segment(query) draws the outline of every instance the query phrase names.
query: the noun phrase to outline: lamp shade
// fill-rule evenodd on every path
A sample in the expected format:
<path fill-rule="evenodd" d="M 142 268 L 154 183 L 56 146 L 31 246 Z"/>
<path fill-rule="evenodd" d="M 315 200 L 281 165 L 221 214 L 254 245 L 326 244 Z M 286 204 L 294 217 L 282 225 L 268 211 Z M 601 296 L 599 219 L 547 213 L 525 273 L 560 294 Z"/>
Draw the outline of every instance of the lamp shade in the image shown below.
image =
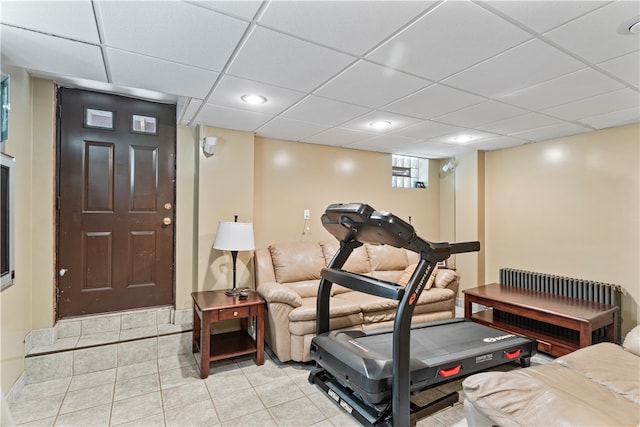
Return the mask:
<path fill-rule="evenodd" d="M 255 249 L 253 230 L 253 223 L 235 222 L 219 222 L 218 225 L 215 241 L 213 245 L 213 249 L 235 251 L 242 251 Z"/>

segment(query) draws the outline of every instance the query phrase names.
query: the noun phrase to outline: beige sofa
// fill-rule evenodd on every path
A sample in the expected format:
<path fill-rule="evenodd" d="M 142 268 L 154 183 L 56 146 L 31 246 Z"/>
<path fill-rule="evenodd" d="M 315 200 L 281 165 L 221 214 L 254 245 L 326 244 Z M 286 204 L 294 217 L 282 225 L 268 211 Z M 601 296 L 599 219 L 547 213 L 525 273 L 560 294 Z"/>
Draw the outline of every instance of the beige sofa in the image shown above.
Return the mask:
<path fill-rule="evenodd" d="M 327 266 L 339 247 L 337 240 L 323 243 L 302 242 L 277 244 L 255 251 L 255 270 L 257 290 L 267 302 L 265 329 L 265 341 L 281 362 L 292 360 L 302 362 L 311 360 L 309 350 L 311 341 L 316 331 L 316 301 L 321 269 Z M 357 329 L 364 330 L 393 326 L 397 305 L 395 301 L 358 292 L 333 284 L 330 302 L 330 329 Z M 354 250 L 343 268 L 349 271 L 363 274 L 389 281 L 406 283 L 419 258 L 417 253 L 384 245 L 372 245 L 366 244 Z M 423 291 L 414 310 L 413 322 L 421 322 L 452 318 L 455 313 L 455 300 L 458 288 L 458 275 L 454 270 L 441 269 L 435 272 L 435 279 L 430 289 Z"/>
<path fill-rule="evenodd" d="M 582 348 L 546 364 L 508 372 L 489 372 L 472 375 L 464 380 L 463 387 L 465 395 L 464 410 L 469 426 L 640 426 L 640 325 L 628 333 L 622 346 L 610 343 L 602 343 Z"/>

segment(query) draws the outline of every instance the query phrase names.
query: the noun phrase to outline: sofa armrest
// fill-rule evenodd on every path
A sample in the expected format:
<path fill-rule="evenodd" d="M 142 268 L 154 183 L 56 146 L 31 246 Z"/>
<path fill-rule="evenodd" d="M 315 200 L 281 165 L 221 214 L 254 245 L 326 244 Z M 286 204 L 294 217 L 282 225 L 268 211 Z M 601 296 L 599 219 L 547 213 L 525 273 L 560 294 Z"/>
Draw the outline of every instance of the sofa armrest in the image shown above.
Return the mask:
<path fill-rule="evenodd" d="M 302 298 L 298 294 L 281 283 L 275 282 L 268 282 L 258 285 L 257 291 L 268 303 L 277 302 L 287 304 L 296 307 L 300 307 L 302 304 Z"/>

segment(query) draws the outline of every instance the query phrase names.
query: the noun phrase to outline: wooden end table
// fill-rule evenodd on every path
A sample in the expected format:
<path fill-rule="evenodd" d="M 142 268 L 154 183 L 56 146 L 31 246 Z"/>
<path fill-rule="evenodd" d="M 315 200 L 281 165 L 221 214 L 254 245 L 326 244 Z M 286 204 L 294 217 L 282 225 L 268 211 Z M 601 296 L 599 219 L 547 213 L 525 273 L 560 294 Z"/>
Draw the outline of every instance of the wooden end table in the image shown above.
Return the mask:
<path fill-rule="evenodd" d="M 200 369 L 202 380 L 209 376 L 209 366 L 210 362 L 252 353 L 256 353 L 256 363 L 261 366 L 264 362 L 264 321 L 265 301 L 256 291 L 247 291 L 249 297 L 243 300 L 235 296 L 227 296 L 224 290 L 193 292 L 192 297 L 194 303 L 193 316 L 193 353 L 200 351 L 201 357 Z M 232 319 L 241 319 L 241 330 L 211 336 L 211 324 L 217 322 Z M 256 337 L 255 341 L 248 333 L 248 320 L 251 316 L 256 319 Z"/>
<path fill-rule="evenodd" d="M 498 284 L 490 284 L 475 288 L 463 290 L 465 302 L 465 317 L 479 323 L 508 332 L 533 338 L 538 341 L 538 350 L 556 356 L 560 356 L 592 344 L 592 331 L 606 327 L 606 339 L 613 343 L 617 334 L 617 325 L 618 307 L 600 303 Z M 550 325 L 560 328 L 560 332 L 564 330 L 577 331 L 577 338 L 573 339 L 566 333 L 555 333 Z M 491 308 L 477 313 L 472 313 L 472 302 Z M 525 318 L 524 322 L 511 322 L 505 313 Z M 529 319 L 539 322 L 539 327 L 536 323 L 525 321 Z"/>

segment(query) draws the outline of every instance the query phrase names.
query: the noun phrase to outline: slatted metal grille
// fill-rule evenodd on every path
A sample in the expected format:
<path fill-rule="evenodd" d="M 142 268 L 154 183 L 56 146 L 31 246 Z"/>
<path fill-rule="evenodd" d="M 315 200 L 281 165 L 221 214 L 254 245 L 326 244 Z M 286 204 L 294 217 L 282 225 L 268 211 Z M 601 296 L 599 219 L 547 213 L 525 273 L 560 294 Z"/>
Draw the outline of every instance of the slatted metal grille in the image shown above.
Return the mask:
<path fill-rule="evenodd" d="M 617 306 L 621 311 L 621 303 L 622 291 L 619 285 L 553 275 L 510 268 L 501 268 L 500 273 L 500 284 L 510 286 L 558 295 Z M 534 326 L 544 329 L 549 333 L 563 335 L 573 332 L 547 324 L 539 325 L 525 325 L 529 327 Z M 606 329 L 602 328 L 594 332 L 594 342 L 606 340 Z M 505 319 L 516 324 L 521 324 L 529 320 L 514 315 L 513 318 Z M 621 316 L 618 316 L 618 336 L 616 340 L 620 343 L 621 335 Z"/>

